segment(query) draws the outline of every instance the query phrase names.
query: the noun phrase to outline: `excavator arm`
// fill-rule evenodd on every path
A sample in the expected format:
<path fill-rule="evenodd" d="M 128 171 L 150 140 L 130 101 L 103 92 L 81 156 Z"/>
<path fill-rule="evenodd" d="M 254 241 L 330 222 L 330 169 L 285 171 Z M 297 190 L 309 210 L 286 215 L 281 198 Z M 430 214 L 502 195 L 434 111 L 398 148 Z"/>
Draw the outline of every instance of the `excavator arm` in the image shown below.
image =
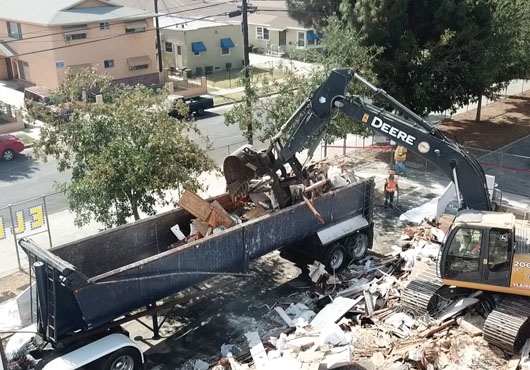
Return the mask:
<path fill-rule="evenodd" d="M 426 159 L 439 168 L 455 183 L 460 207 L 478 210 L 491 210 L 484 170 L 474 157 L 460 145 L 446 137 L 443 133 L 381 89 L 375 87 L 351 69 L 337 69 L 332 71 L 327 79 L 293 115 L 272 140 L 268 150 L 258 152 L 249 146 L 243 147 L 225 159 L 224 170 L 230 194 L 234 197 L 243 195 L 249 191 L 249 180 L 260 176 L 269 175 L 273 192 L 281 207 L 291 204 L 289 185 L 304 183 L 307 178 L 304 168 L 296 158 L 296 154 L 309 145 L 310 158 L 326 132 L 333 112 L 339 110 L 353 120 L 371 128 Z M 376 96 L 394 108 L 395 114 L 374 105 L 357 96 L 349 97 L 345 93 L 352 78 L 356 78 L 373 90 Z M 290 173 L 285 168 L 286 164 L 290 164 Z"/>

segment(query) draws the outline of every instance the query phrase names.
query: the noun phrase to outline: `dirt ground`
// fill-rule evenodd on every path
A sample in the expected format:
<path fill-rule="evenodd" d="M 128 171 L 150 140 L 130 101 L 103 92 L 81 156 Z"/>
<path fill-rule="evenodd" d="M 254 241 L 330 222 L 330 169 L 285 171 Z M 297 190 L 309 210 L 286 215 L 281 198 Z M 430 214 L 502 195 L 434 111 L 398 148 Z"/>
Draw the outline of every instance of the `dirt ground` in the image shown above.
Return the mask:
<path fill-rule="evenodd" d="M 15 297 L 16 296 L 29 286 L 29 275 L 24 272 L 18 272 L 0 279 L 0 303 Z"/>
<path fill-rule="evenodd" d="M 525 136 L 530 135 L 530 91 L 523 93 L 525 94 L 510 97 L 482 107 L 481 122 L 475 122 L 476 109 L 465 113 L 456 115 L 451 119 L 438 124 L 438 128 L 445 132 L 451 133 L 455 135 L 461 144 L 470 147 L 488 150 L 496 150 L 516 140 Z"/>

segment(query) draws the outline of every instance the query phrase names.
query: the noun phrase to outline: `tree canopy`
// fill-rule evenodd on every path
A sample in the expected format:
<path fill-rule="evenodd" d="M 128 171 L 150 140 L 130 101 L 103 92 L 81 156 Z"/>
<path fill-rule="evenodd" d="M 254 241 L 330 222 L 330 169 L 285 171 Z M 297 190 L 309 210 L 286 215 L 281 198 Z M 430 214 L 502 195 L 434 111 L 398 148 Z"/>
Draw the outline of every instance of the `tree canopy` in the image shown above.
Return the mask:
<path fill-rule="evenodd" d="M 338 13 L 348 27 L 357 30 L 361 46 L 381 48 L 382 52 L 373 60 L 373 72 L 377 76 L 380 86 L 418 113 L 425 114 L 435 111 L 451 110 L 484 96 L 491 98 L 510 80 L 528 76 L 530 58 L 529 27 L 530 2 L 523 0 L 437 0 L 423 1 L 401 0 L 343 0 L 338 7 Z M 325 4 L 317 0 L 292 0 L 287 3 L 292 11 L 306 7 L 313 10 L 307 13 L 299 12 L 298 19 L 319 26 L 326 23 L 325 12 L 316 10 L 324 9 Z M 330 7 L 336 7 L 337 3 L 331 3 Z M 344 39 L 338 34 L 339 42 Z"/>
<path fill-rule="evenodd" d="M 214 164 L 205 151 L 186 136 L 187 132 L 194 129 L 190 121 L 179 121 L 168 116 L 169 107 L 165 95 L 142 86 L 111 86 L 110 76 L 98 74 L 93 68 L 79 73 L 67 72 L 63 83 L 52 95 L 52 101 L 57 104 L 55 109 L 40 105 L 33 107 L 30 114 L 41 119 L 45 122 L 41 130 L 41 137 L 35 146 L 35 154 L 44 159 L 48 156 L 56 157 L 59 171 L 71 170 L 72 175 L 70 183 L 59 184 L 59 188 L 64 190 L 71 208 L 76 214 L 76 224 L 84 224 L 93 219 L 109 227 L 126 223 L 129 217 L 140 218 L 140 212 L 154 215 L 157 202 L 168 202 L 172 201 L 170 191 L 182 187 L 196 189 L 200 187 L 197 177 L 203 172 L 214 168 Z M 95 94 L 102 94 L 104 103 L 95 103 Z M 66 109 L 71 112 L 66 119 L 64 114 L 56 114 Z M 87 94 L 87 101 L 82 101 L 83 91 Z"/>

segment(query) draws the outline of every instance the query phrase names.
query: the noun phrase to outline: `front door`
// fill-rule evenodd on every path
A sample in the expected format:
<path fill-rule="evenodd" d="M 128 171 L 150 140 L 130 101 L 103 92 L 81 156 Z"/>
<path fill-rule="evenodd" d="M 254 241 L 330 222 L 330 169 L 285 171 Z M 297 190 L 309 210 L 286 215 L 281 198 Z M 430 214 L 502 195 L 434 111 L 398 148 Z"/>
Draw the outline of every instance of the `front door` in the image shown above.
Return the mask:
<path fill-rule="evenodd" d="M 286 30 L 279 32 L 279 46 L 286 46 Z"/>
<path fill-rule="evenodd" d="M 480 284 L 482 281 L 482 255 L 484 240 L 484 236 L 485 230 L 476 228 L 460 227 L 452 232 L 447 239 L 448 246 L 442 259 L 442 279 L 461 281 Z"/>
<path fill-rule="evenodd" d="M 510 283 L 511 268 L 513 253 L 513 236 L 511 230 L 504 229 L 493 228 L 487 231 L 487 243 L 485 243 L 485 248 L 482 255 L 483 269 L 482 278 L 484 284 L 509 287 Z"/>

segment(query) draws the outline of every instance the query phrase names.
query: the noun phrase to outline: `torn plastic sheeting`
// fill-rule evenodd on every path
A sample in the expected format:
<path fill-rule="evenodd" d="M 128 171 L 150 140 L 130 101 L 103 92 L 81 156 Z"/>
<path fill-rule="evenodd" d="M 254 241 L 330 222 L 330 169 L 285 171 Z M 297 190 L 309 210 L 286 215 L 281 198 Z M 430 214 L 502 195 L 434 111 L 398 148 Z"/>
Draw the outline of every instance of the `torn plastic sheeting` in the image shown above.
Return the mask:
<path fill-rule="evenodd" d="M 437 208 L 439 197 L 436 197 L 418 207 L 411 209 L 400 215 L 400 221 L 408 221 L 414 223 L 419 224 L 425 219 L 434 219 L 436 216 Z"/>

